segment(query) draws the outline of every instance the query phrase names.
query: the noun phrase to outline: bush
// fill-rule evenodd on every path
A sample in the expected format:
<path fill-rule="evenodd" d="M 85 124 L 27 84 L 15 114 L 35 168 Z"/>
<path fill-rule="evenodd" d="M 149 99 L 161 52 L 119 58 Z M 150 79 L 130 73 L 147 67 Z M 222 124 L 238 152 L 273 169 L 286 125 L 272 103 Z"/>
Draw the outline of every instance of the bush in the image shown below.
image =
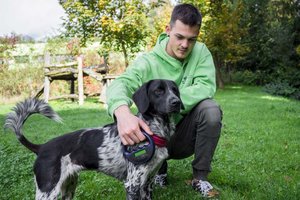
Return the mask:
<path fill-rule="evenodd" d="M 265 85 L 263 89 L 267 92 L 272 94 L 284 96 L 288 97 L 290 96 L 296 92 L 296 89 L 289 85 L 289 83 L 285 81 L 277 81 L 279 82 L 270 83 Z"/>
<path fill-rule="evenodd" d="M 276 81 L 278 82 L 273 82 L 265 85 L 263 88 L 264 91 L 271 94 L 276 95 L 278 95 L 286 97 L 290 97 L 295 99 L 300 100 L 300 89 L 292 86 L 286 81 Z"/>
<path fill-rule="evenodd" d="M 3 98 L 10 98 L 16 96 L 30 96 L 34 94 L 41 86 L 43 83 L 43 68 L 33 67 L 27 67 L 27 68 L 7 70 L 4 70 L 0 72 L 0 96 Z"/>
<path fill-rule="evenodd" d="M 299 80 L 300 75 L 300 71 L 296 68 L 279 68 L 279 69 L 276 73 L 272 74 L 272 77 L 277 77 L 274 80 L 264 86 L 263 90 L 271 94 L 277 95 L 294 98 L 295 99 L 300 100 L 300 78 Z"/>
<path fill-rule="evenodd" d="M 272 73 L 258 70 L 254 72 L 248 70 L 242 71 L 232 71 L 230 75 L 231 79 L 227 82 L 235 84 L 252 85 L 259 85 L 264 86 L 263 89 L 264 91 L 274 95 L 278 95 L 286 97 L 294 98 L 295 99 L 300 100 L 300 70 L 296 67 L 278 66 L 275 72 Z"/>
<path fill-rule="evenodd" d="M 0 102 L 18 101 L 23 98 L 32 97 L 35 95 L 42 86 L 44 82 L 44 67 L 25 67 L 27 68 L 10 69 L 10 70 L 6 69 L 0 72 Z M 70 81 L 56 80 L 51 83 L 50 93 L 50 97 L 59 96 L 70 93 Z M 91 83 L 87 84 L 85 78 L 85 91 L 93 94 L 100 91 L 99 87 L 97 82 L 93 84 L 96 88 L 86 88 L 87 85 L 91 85 Z M 77 87 L 77 80 L 75 83 L 75 92 Z"/>
<path fill-rule="evenodd" d="M 251 71 L 247 70 L 243 71 L 238 71 L 232 72 L 231 76 L 231 80 L 233 83 L 237 83 L 245 85 L 256 85 L 258 81 L 258 77 L 257 74 Z"/>

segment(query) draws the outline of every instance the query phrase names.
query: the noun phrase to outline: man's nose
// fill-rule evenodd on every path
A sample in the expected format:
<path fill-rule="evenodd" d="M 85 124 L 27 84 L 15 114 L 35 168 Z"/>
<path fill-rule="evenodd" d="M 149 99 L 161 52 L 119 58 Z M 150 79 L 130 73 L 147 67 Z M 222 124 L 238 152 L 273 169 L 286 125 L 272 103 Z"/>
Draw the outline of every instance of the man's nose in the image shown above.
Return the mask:
<path fill-rule="evenodd" d="M 181 46 L 184 48 L 188 48 L 189 43 L 187 39 L 186 39 L 182 41 Z"/>

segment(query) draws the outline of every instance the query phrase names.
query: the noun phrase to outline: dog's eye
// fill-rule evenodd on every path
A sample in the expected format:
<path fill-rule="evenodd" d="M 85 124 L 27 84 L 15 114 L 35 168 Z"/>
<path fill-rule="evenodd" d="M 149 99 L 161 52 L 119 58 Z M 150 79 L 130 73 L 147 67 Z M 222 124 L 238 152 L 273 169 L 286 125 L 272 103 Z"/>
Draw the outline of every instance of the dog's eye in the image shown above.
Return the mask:
<path fill-rule="evenodd" d="M 164 91 L 161 89 L 157 89 L 153 92 L 157 95 L 162 95 Z"/>
<path fill-rule="evenodd" d="M 179 91 L 176 87 L 172 87 L 172 91 L 177 95 L 179 95 Z"/>

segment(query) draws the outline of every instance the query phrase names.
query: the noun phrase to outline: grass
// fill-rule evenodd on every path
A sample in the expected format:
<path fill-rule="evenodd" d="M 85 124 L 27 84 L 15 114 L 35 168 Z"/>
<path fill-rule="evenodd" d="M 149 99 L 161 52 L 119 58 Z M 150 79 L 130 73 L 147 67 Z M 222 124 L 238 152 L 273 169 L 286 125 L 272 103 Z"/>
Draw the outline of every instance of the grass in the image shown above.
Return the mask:
<path fill-rule="evenodd" d="M 213 171 L 210 175 L 210 180 L 221 192 L 219 199 L 231 200 L 266 199 L 300 199 L 300 102 L 280 97 L 272 96 L 262 92 L 260 88 L 254 87 L 232 86 L 217 92 L 216 99 L 222 107 L 224 113 L 222 134 L 213 161 Z M 20 144 L 12 133 L 4 133 L 0 129 L 0 199 L 34 199 L 34 185 L 32 165 L 36 156 Z M 81 108 L 75 103 L 64 101 L 55 101 L 50 103 L 65 121 L 61 125 L 39 116 L 33 116 L 26 122 L 24 131 L 29 140 L 37 143 L 42 143 L 60 134 L 84 127 L 95 127 L 103 125 L 112 121 L 107 115 L 105 109 L 94 99 L 90 99 Z M 125 194 L 122 183 L 102 174 L 94 172 L 83 172 L 80 176 L 79 184 L 76 193 L 76 199 L 125 199 Z M 182 160 L 170 160 L 169 165 L 169 186 L 163 189 L 155 188 L 154 199 L 201 199 L 198 194 L 185 184 L 185 180 L 191 178 L 191 168 L 190 163 L 193 157 Z M 3 123 L 5 116 L 13 105 L 7 104 L 0 106 L 0 122 Z"/>

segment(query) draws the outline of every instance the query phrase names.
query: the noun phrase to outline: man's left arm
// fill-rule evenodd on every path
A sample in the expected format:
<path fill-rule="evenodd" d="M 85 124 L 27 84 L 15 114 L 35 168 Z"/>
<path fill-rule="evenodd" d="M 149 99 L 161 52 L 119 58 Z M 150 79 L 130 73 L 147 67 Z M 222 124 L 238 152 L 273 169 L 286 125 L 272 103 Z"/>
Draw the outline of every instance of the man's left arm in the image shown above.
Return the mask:
<path fill-rule="evenodd" d="M 203 57 L 197 62 L 196 68 L 194 72 L 191 85 L 189 86 L 184 87 L 180 88 L 180 90 L 181 98 L 184 104 L 185 108 L 182 112 L 182 114 L 185 114 L 192 110 L 192 108 L 198 104 L 201 101 L 208 98 L 213 98 L 214 95 L 216 91 L 216 81 L 215 68 L 212 56 L 210 52 L 205 47 L 205 51 L 200 53 L 205 53 Z"/>

